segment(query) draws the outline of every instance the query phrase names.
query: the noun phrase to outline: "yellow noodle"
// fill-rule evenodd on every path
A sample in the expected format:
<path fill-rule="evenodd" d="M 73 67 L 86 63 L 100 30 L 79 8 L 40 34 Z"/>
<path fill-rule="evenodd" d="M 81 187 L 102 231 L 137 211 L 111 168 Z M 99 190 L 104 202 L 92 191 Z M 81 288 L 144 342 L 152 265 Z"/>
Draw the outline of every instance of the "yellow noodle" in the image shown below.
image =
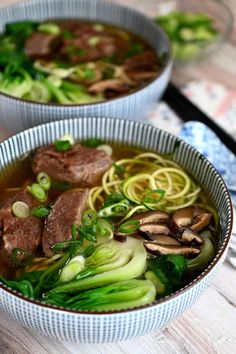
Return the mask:
<path fill-rule="evenodd" d="M 105 196 L 115 192 L 124 193 L 126 197 L 135 203 L 140 205 L 147 193 L 153 190 L 160 189 L 165 190 L 165 194 L 160 202 L 148 206 L 152 209 L 160 209 L 168 211 L 176 210 L 182 207 L 187 206 L 196 201 L 201 190 L 181 168 L 177 164 L 162 157 L 157 154 L 151 152 L 139 153 L 133 158 L 121 159 L 115 163 L 119 166 L 124 166 L 124 173 L 120 175 L 116 174 L 116 169 L 113 165 L 103 176 L 102 181 L 102 186 L 97 187 L 91 191 L 89 199 L 89 207 L 96 210 L 95 204 L 102 206 Z"/>

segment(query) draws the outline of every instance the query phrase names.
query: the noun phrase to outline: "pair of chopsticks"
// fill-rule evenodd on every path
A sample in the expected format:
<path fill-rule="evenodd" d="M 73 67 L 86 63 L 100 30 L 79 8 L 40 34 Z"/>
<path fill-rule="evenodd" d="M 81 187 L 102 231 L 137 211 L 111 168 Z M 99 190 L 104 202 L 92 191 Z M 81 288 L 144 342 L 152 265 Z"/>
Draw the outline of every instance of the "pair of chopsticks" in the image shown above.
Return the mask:
<path fill-rule="evenodd" d="M 181 93 L 177 87 L 170 83 L 167 88 L 164 94 L 163 99 L 168 105 L 184 122 L 191 121 L 197 121 L 203 123 L 214 131 L 215 133 L 220 139 L 224 145 L 236 155 L 236 141 L 227 133 L 221 128 L 217 124 L 198 108 L 193 104 Z"/>

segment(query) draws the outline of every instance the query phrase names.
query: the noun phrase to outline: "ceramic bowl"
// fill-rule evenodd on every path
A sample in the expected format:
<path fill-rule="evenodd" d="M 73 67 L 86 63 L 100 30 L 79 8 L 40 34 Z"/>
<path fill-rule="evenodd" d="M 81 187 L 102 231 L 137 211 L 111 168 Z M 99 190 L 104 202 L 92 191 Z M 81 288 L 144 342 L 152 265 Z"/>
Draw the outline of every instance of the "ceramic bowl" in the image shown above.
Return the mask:
<path fill-rule="evenodd" d="M 145 113 L 161 96 L 169 80 L 172 64 L 170 45 L 168 38 L 161 28 L 155 26 L 149 18 L 133 9 L 119 5 L 119 4 L 103 0 L 34 0 L 34 1 L 17 4 L 0 10 L 0 32 L 4 31 L 4 25 L 9 22 L 13 22 L 27 19 L 38 20 L 43 20 L 57 18 L 75 18 L 108 23 L 123 28 L 140 36 L 152 46 L 158 55 L 163 58 L 163 68 L 157 77 L 140 89 L 122 97 L 99 103 L 86 104 L 80 105 L 67 105 L 36 103 L 31 102 L 0 93 L 0 114 L 2 123 L 9 129 L 16 132 L 39 124 L 59 119 L 88 116 L 104 116 L 140 120 L 144 118 Z"/>
<path fill-rule="evenodd" d="M 163 154 L 173 154 L 173 160 L 182 166 L 203 188 L 212 201 L 220 217 L 221 228 L 216 255 L 208 267 L 196 278 L 190 283 L 176 292 L 150 304 L 145 306 L 122 311 L 102 312 L 74 311 L 47 305 L 27 298 L 1 284 L 0 285 L 0 307 L 17 321 L 29 329 L 60 340 L 87 343 L 100 343 L 115 342 L 130 339 L 144 334 L 167 325 L 168 322 L 176 318 L 195 302 L 211 283 L 226 254 L 227 245 L 229 240 L 232 226 L 232 209 L 230 197 L 224 182 L 219 174 L 210 162 L 200 153 L 182 140 L 175 136 L 151 126 L 130 120 L 99 118 L 80 118 L 53 122 L 29 129 L 12 137 L 0 144 L 0 178 L 7 179 L 14 171 L 15 167 L 14 162 L 37 147 L 53 142 L 64 134 L 70 133 L 77 139 L 82 140 L 90 137 L 94 137 L 113 142 L 139 147 Z"/>
<path fill-rule="evenodd" d="M 187 12 L 194 14 L 203 14 L 209 17 L 212 21 L 213 27 L 217 30 L 218 34 L 210 43 L 199 45 L 197 50 L 185 53 L 185 51 L 179 52 L 175 60 L 175 64 L 181 65 L 185 65 L 189 62 L 201 60 L 207 59 L 206 58 L 211 55 L 214 55 L 216 51 L 220 49 L 227 41 L 233 27 L 234 17 L 232 12 L 229 6 L 226 2 L 219 0 L 206 0 L 202 1 L 196 0 L 161 0 L 156 3 L 156 13 L 159 15 L 166 15 L 172 11 Z"/>

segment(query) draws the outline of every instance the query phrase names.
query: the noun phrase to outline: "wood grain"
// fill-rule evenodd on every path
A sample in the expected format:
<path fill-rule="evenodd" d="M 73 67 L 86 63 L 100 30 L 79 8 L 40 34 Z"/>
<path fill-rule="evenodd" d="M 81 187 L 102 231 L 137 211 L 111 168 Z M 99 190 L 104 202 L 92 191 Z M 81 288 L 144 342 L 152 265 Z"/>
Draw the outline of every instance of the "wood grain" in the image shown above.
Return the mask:
<path fill-rule="evenodd" d="M 121 354 L 125 353 L 136 354 L 175 354 L 232 354 L 236 353 L 236 289 L 235 285 L 236 271 L 225 261 L 213 284 L 194 306 L 177 319 L 171 323 L 161 331 L 155 331 L 145 336 L 133 340 L 115 344 L 99 345 L 85 345 L 69 343 L 62 343 L 29 331 L 18 324 L 5 313 L 0 312 L 0 354 L 7 354 L 97 354 Z M 173 73 L 172 80 L 179 85 L 183 84 L 193 79 L 203 79 L 216 81 L 236 90 L 236 28 L 235 25 L 232 34 L 224 48 L 208 59 L 188 66 L 175 68 Z M 157 0 L 129 0 L 129 6 L 133 6 L 150 15 L 155 11 Z M 236 16 L 236 0 L 228 0 L 227 2 Z M 0 7 L 20 1 L 14 0 L 0 0 Z M 10 134 L 0 127 L 0 141 Z M 127 0 L 118 1 L 127 4 Z"/>

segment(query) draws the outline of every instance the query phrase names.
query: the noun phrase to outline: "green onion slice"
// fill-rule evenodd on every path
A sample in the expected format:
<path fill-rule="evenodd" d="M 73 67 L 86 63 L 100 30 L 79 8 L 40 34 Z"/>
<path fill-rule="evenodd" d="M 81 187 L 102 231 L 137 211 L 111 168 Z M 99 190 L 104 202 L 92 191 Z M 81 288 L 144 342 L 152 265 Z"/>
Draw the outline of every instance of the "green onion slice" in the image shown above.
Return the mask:
<path fill-rule="evenodd" d="M 95 148 L 100 145 L 105 143 L 104 142 L 104 141 L 100 139 L 96 138 L 89 138 L 86 140 L 82 141 L 81 145 L 82 144 L 84 146 L 88 147 Z"/>
<path fill-rule="evenodd" d="M 122 224 L 119 228 L 119 232 L 124 233 L 128 233 L 126 234 L 132 233 L 138 231 L 138 230 L 140 226 L 140 221 L 138 220 L 130 220 Z"/>
<path fill-rule="evenodd" d="M 52 187 L 53 189 L 64 190 L 69 189 L 73 186 L 72 185 L 70 182 L 64 181 L 53 181 L 52 183 Z"/>
<path fill-rule="evenodd" d="M 49 214 L 50 212 L 50 208 L 48 208 L 44 206 L 37 206 L 39 207 L 35 207 L 31 210 L 31 214 L 36 217 L 42 218 L 46 218 Z"/>
<path fill-rule="evenodd" d="M 119 175 L 119 174 L 123 174 L 125 171 L 125 167 L 122 165 L 118 165 L 120 164 L 113 163 L 112 166 L 114 167 L 115 171 L 115 173 Z"/>
<path fill-rule="evenodd" d="M 28 205 L 25 203 L 21 201 L 16 201 L 12 206 L 12 211 L 15 216 L 19 218 L 25 218 L 29 216 L 30 215 L 30 211 Z"/>
<path fill-rule="evenodd" d="M 96 234 L 99 236 L 103 237 L 107 237 L 109 239 L 113 237 L 113 225 L 109 222 L 106 220 L 102 219 L 98 219 L 96 226 Z"/>
<path fill-rule="evenodd" d="M 76 224 L 72 224 L 71 229 L 71 233 L 72 239 L 73 241 L 77 240 L 77 239 L 79 235 L 79 226 Z"/>
<path fill-rule="evenodd" d="M 37 199 L 42 202 L 46 200 L 47 198 L 46 192 L 44 188 L 39 184 L 37 183 L 32 184 L 31 186 L 27 186 L 27 190 L 31 193 L 31 195 Z"/>
<path fill-rule="evenodd" d="M 56 35 L 60 34 L 61 30 L 59 26 L 56 23 L 50 22 L 46 23 L 42 23 L 38 28 L 38 31 L 43 32 L 54 35 Z"/>
<path fill-rule="evenodd" d="M 121 200 L 121 202 L 114 204 L 108 206 L 99 210 L 97 215 L 103 218 L 114 217 L 118 217 L 126 215 L 126 214 L 129 210 L 129 201 L 125 199 L 123 200 Z"/>
<path fill-rule="evenodd" d="M 37 181 L 46 191 L 50 189 L 51 185 L 51 179 L 45 172 L 41 172 L 37 174 Z"/>
<path fill-rule="evenodd" d="M 88 247 L 86 247 L 82 253 L 82 255 L 86 258 L 92 255 L 95 249 L 95 248 L 94 244 L 89 245 Z"/>
<path fill-rule="evenodd" d="M 91 209 L 87 209 L 87 211 L 86 209 L 82 215 L 82 223 L 87 226 L 90 226 L 95 224 L 97 220 L 97 213 Z"/>
<path fill-rule="evenodd" d="M 166 192 L 165 190 L 161 189 L 156 189 L 151 191 L 144 197 L 143 202 L 144 203 L 151 204 L 155 204 L 160 202 L 164 196 Z"/>
<path fill-rule="evenodd" d="M 55 142 L 55 147 L 57 151 L 67 151 L 67 150 L 71 149 L 72 145 L 69 140 L 58 140 L 56 141 Z"/>
<path fill-rule="evenodd" d="M 87 240 L 92 242 L 96 242 L 96 225 L 87 225 L 81 224 L 78 229 L 79 233 L 79 236 L 82 241 L 86 239 Z"/>
<path fill-rule="evenodd" d="M 55 252 L 59 252 L 64 251 L 70 247 L 71 246 L 81 246 L 81 241 L 79 240 L 68 240 L 70 241 L 65 241 L 57 243 L 50 248 Z"/>

